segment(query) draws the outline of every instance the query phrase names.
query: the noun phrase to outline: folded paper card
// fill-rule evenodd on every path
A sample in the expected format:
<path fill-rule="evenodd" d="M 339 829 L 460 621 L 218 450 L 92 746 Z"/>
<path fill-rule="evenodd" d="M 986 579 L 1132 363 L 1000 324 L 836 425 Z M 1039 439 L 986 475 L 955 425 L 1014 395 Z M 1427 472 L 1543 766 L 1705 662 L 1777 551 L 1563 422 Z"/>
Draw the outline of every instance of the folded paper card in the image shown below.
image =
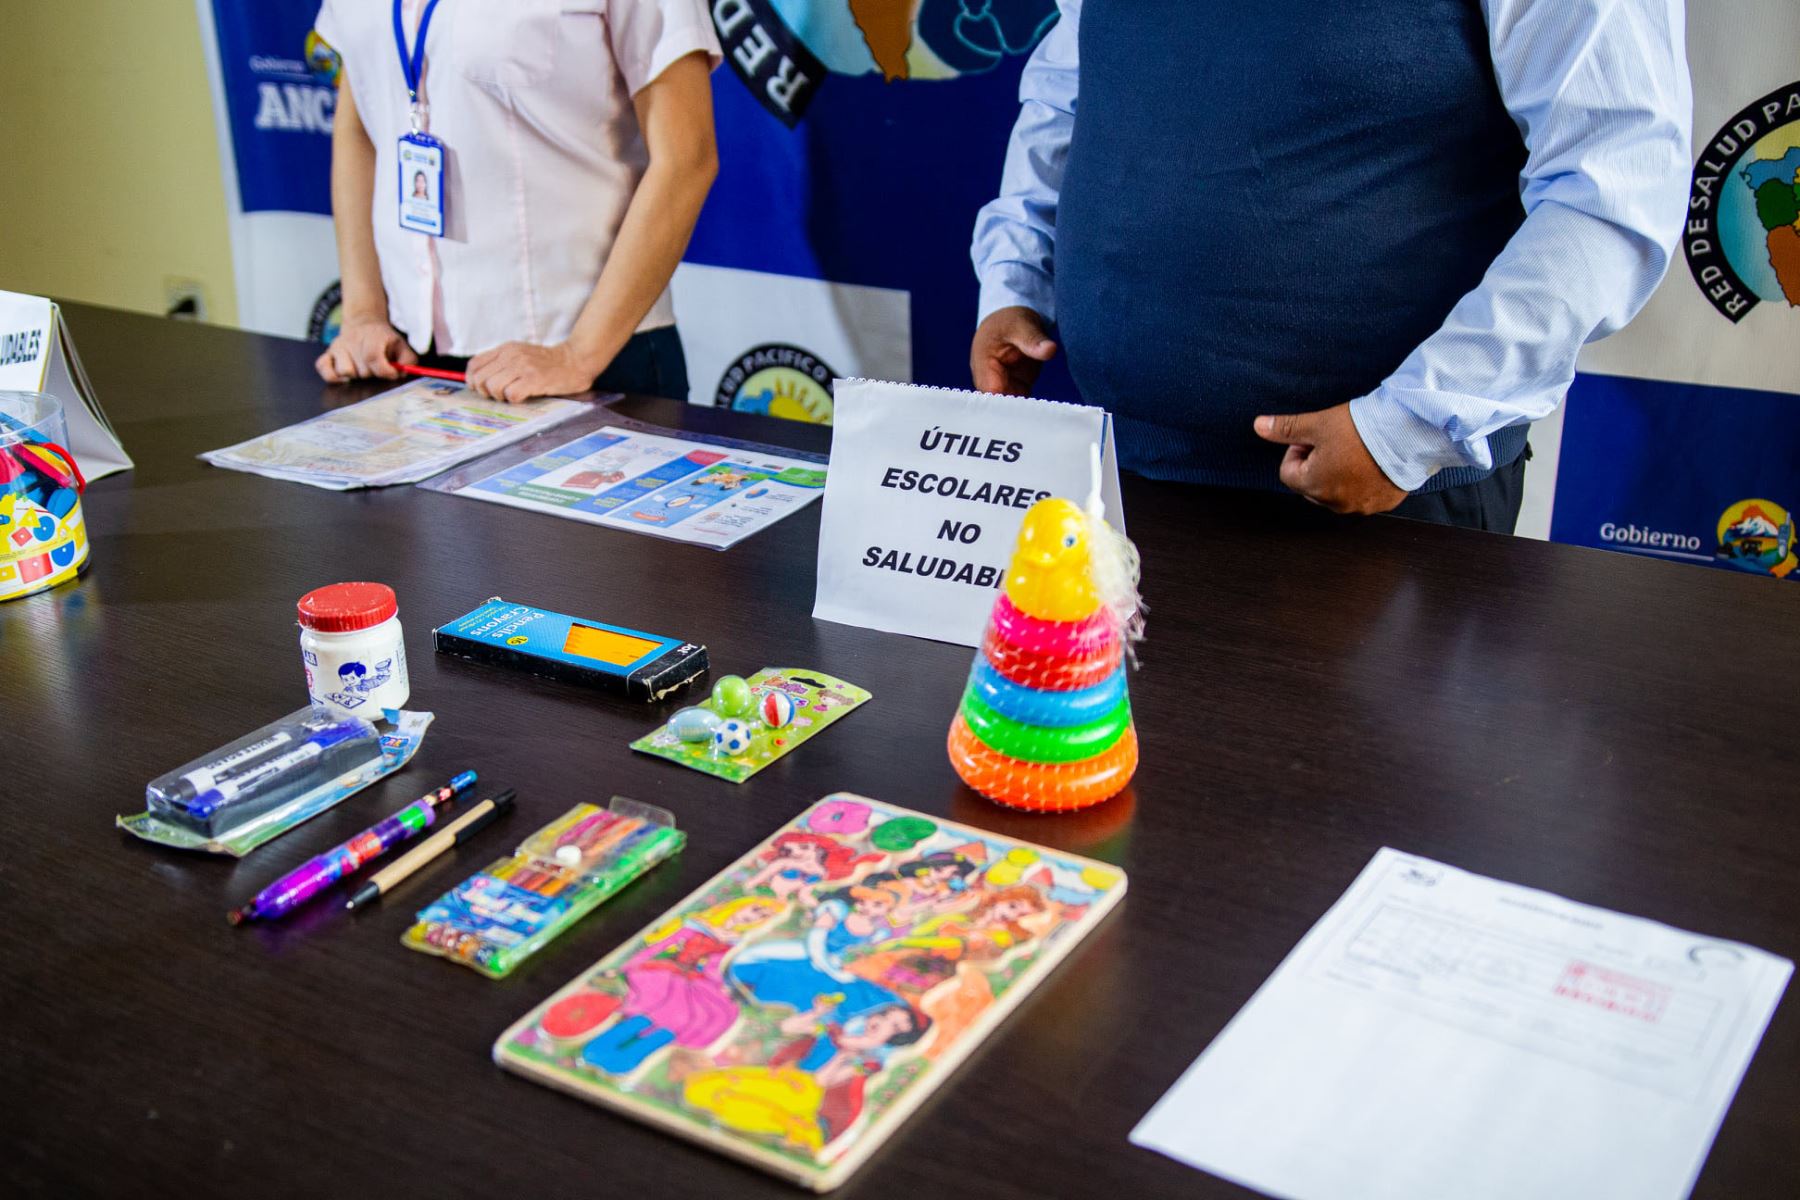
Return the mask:
<path fill-rule="evenodd" d="M 85 478 L 90 482 L 133 467 L 133 461 L 125 451 L 90 382 L 59 304 L 43 297 L 0 291 L 0 391 L 43 391 L 62 403 L 67 427 L 68 449 L 73 453 Z"/>
<path fill-rule="evenodd" d="M 1026 511 L 1037 501 L 1052 495 L 1085 499 L 1097 484 L 1106 521 L 1121 532 L 1124 528 L 1110 417 L 1104 409 L 1039 399 L 863 380 L 839 380 L 835 390 L 835 426 L 820 529 L 815 618 L 974 647 L 978 642 Z"/>

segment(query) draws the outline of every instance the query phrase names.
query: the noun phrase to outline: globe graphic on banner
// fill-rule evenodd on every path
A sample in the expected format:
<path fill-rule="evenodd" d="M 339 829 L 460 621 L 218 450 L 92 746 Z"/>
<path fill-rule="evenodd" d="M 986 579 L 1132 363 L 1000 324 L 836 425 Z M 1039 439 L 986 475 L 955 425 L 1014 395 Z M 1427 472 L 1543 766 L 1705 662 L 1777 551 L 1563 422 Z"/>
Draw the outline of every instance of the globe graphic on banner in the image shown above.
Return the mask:
<path fill-rule="evenodd" d="M 1058 16 L 1054 0 L 770 0 L 770 7 L 831 73 L 852 76 L 875 73 L 890 81 L 946 79 L 990 69 L 1007 57 L 1027 53 Z"/>
<path fill-rule="evenodd" d="M 1800 306 L 1800 120 L 1775 129 L 1751 145 L 1733 167 L 1720 195 L 1719 228 L 1724 254 L 1745 285 L 1762 300 Z"/>

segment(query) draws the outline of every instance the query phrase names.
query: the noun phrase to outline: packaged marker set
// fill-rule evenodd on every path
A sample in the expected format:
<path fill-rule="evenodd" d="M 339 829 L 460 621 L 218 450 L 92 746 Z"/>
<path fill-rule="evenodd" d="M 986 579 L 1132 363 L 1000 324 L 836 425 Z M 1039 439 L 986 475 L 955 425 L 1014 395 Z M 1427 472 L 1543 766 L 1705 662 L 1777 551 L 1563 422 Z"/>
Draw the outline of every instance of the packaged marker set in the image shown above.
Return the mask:
<path fill-rule="evenodd" d="M 606 809 L 584 802 L 529 837 L 514 854 L 466 880 L 425 909 L 401 940 L 410 948 L 446 957 L 497 979 L 506 976 L 526 958 L 641 875 L 682 849 L 687 839 L 667 810 L 615 796 Z"/>
<path fill-rule="evenodd" d="M 360 717 L 336 717 L 320 706 L 294 712 L 152 781 L 147 788 L 147 812 L 118 818 L 117 825 L 138 837 L 163 845 L 240 856 L 305 821 L 405 765 L 414 755 L 434 714 L 387 710 L 391 731 L 383 731 Z"/>

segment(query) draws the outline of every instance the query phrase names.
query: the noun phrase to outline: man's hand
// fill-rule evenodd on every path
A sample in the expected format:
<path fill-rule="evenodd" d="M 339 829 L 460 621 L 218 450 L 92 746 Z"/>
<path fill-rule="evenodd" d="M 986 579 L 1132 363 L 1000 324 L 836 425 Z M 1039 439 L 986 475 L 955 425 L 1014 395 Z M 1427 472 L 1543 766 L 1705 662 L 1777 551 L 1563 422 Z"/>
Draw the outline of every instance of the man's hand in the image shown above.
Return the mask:
<path fill-rule="evenodd" d="M 324 381 L 335 384 L 363 378 L 399 379 L 401 374 L 393 363 L 417 363 L 417 358 L 408 344 L 385 319 L 350 321 L 342 326 L 338 335 L 315 362 L 315 369 Z"/>
<path fill-rule="evenodd" d="M 1393 484 L 1366 449 L 1346 404 L 1308 413 L 1256 417 L 1254 429 L 1264 440 L 1288 446 L 1279 470 L 1282 483 L 1316 503 L 1341 513 L 1375 514 L 1392 510 L 1409 494 Z"/>
<path fill-rule="evenodd" d="M 492 399 L 518 403 L 535 397 L 575 395 L 589 390 L 601 370 L 579 356 L 565 343 L 552 346 L 540 346 L 519 342 L 510 342 L 474 356 L 467 366 L 466 381 L 475 392 Z"/>
<path fill-rule="evenodd" d="M 975 388 L 980 391 L 1022 395 L 1028 395 L 1044 363 L 1052 358 L 1057 350 L 1056 343 L 1046 336 L 1042 318 L 1032 310 L 1019 305 L 996 310 L 981 322 L 973 338 L 970 365 Z"/>

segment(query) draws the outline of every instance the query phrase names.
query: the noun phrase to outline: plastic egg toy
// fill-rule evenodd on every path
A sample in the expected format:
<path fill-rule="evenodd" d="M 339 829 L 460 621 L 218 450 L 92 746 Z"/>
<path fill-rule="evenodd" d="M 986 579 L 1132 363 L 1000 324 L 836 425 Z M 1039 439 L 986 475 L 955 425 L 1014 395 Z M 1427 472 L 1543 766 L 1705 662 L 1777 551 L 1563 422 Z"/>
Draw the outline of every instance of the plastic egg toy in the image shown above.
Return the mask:
<path fill-rule="evenodd" d="M 751 728 L 746 722 L 735 719 L 729 719 L 721 722 L 712 735 L 713 750 L 715 754 L 730 756 L 740 755 L 749 749 L 753 735 Z"/>
<path fill-rule="evenodd" d="M 769 692 L 761 698 L 758 708 L 759 714 L 764 724 L 773 729 L 783 728 L 794 720 L 795 708 L 792 698 L 783 692 Z"/>
<path fill-rule="evenodd" d="M 719 679 L 712 690 L 711 697 L 714 712 L 723 717 L 731 718 L 747 716 L 753 708 L 755 698 L 747 681 L 740 676 L 728 675 Z"/>
<path fill-rule="evenodd" d="M 688 707 L 677 712 L 670 721 L 669 727 L 678 739 L 686 743 L 703 743 L 711 739 L 721 722 L 721 718 L 709 710 L 698 707 Z"/>

